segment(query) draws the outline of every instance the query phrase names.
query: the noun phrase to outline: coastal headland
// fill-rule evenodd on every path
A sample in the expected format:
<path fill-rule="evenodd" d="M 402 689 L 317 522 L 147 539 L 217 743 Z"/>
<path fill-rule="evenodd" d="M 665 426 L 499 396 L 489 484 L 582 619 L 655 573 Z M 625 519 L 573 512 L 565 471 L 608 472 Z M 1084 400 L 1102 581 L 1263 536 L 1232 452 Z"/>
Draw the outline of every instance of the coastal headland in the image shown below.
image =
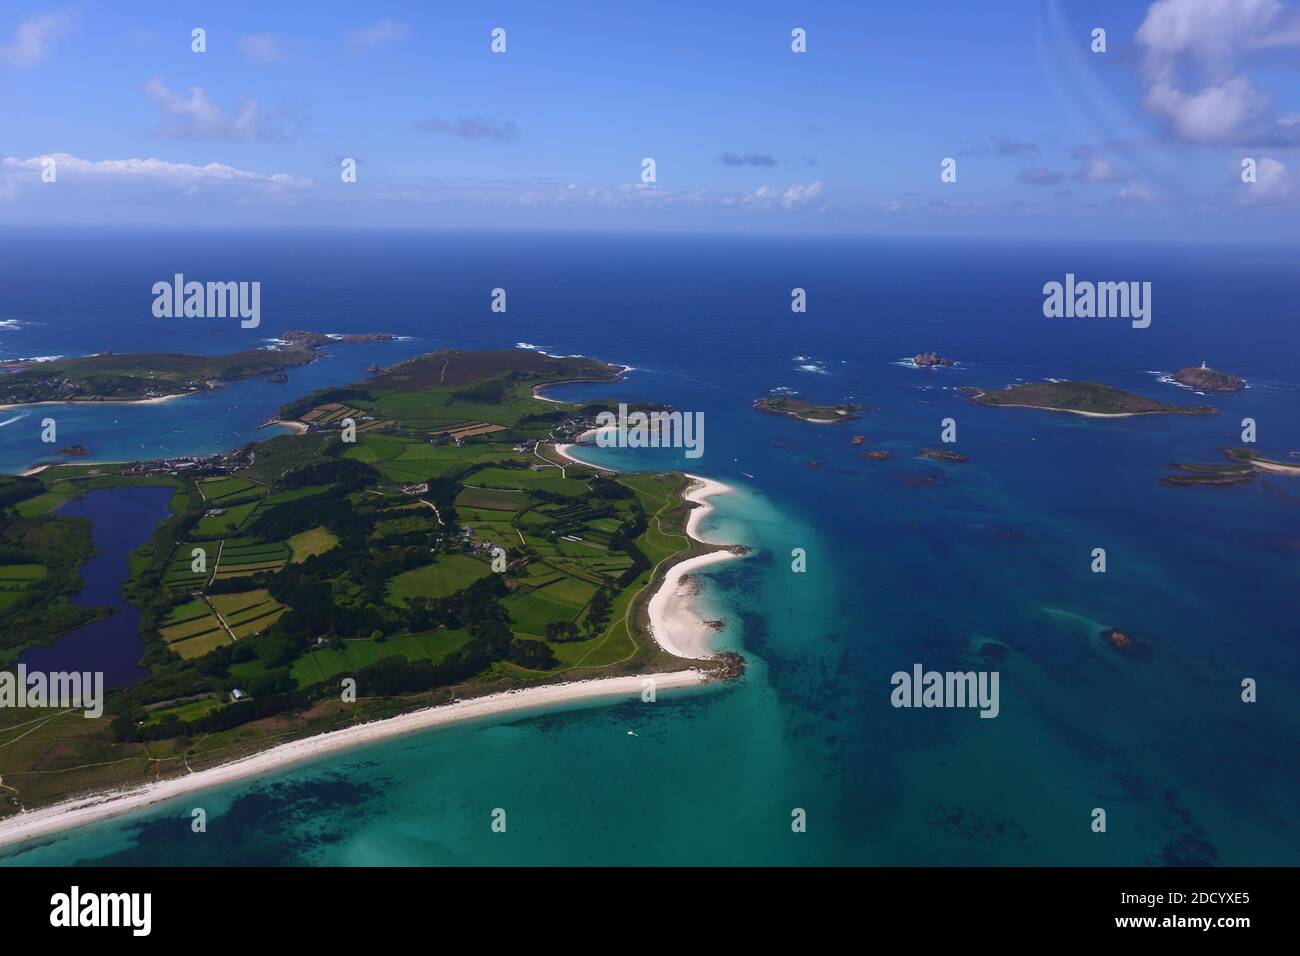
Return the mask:
<path fill-rule="evenodd" d="M 278 419 L 298 430 L 215 455 L 145 462 L 53 464 L 29 476 L 0 478 L 0 536 L 22 544 L 0 575 L 19 582 L 0 605 L 0 668 L 9 667 L 30 648 L 57 642 L 101 613 L 71 605 L 79 567 L 92 553 L 88 521 L 56 512 L 62 501 L 92 495 L 110 509 L 116 491 L 145 485 L 171 489 L 171 514 L 132 556 L 124 594 L 140 611 L 147 677 L 108 694 L 104 719 L 74 721 L 56 712 L 32 726 L 11 709 L 0 709 L 0 845 L 25 840 L 367 741 L 469 718 L 639 693 L 646 677 L 663 690 L 735 678 L 744 666 L 736 654 L 714 654 L 708 643 L 717 623 L 702 621 L 682 583 L 694 569 L 745 550 L 699 539 L 698 524 L 722 484 L 677 473 L 621 474 L 579 462 L 565 447 L 593 428 L 596 405 L 575 406 L 534 398 L 537 388 L 564 381 L 616 381 L 625 369 L 585 358 L 557 358 L 527 351 L 473 352 L 444 349 L 400 364 L 354 385 L 320 390 L 282 406 Z M 357 425 L 350 442 L 343 421 Z"/>
<path fill-rule="evenodd" d="M 1203 364 L 1199 367 L 1189 367 L 1178 370 L 1171 377 L 1174 382 L 1199 391 L 1226 393 L 1238 391 L 1246 387 L 1246 383 L 1239 376 L 1210 368 Z"/>
<path fill-rule="evenodd" d="M 273 375 L 317 360 L 326 346 L 333 343 L 391 341 L 393 337 L 384 332 L 333 336 L 307 331 L 286 331 L 275 346 L 216 356 L 201 356 L 173 353 L 116 354 L 108 351 L 80 358 L 9 363 L 15 370 L 0 378 L 0 410 L 30 405 L 76 402 L 119 403 L 160 402 L 219 387 L 221 383 Z"/>

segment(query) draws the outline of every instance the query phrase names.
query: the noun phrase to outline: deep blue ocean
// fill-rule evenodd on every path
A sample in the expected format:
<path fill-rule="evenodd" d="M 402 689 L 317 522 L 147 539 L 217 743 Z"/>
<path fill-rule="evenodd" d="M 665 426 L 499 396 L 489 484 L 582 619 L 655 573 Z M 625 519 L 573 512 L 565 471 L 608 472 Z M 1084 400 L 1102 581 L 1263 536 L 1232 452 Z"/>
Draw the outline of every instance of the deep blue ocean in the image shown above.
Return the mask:
<path fill-rule="evenodd" d="M 750 557 L 710 568 L 703 602 L 728 623 L 719 644 L 742 652 L 751 666 L 737 686 L 430 731 L 366 748 L 11 851 L 5 862 L 37 864 L 1295 864 L 1300 858 L 1300 477 L 1271 476 L 1223 489 L 1167 486 L 1170 462 L 1215 462 L 1253 417 L 1261 454 L 1285 460 L 1300 449 L 1300 252 L 1240 246 L 410 232 L 0 232 L 0 358 L 134 351 L 220 352 L 258 346 L 285 330 L 386 331 L 409 338 L 384 345 L 342 345 L 280 386 L 256 381 L 161 405 L 0 412 L 0 468 L 16 472 L 42 459 L 39 418 L 56 417 L 60 443 L 82 442 L 95 460 L 212 450 L 266 435 L 255 428 L 283 401 L 323 384 L 361 379 L 363 368 L 441 347 L 540 347 L 634 366 L 618 386 L 564 386 L 554 396 L 650 399 L 705 414 L 705 456 L 690 461 L 670 451 L 594 450 L 592 459 L 630 469 L 677 467 L 732 483 L 704 531 L 756 548 Z M 1168 401 L 1221 407 L 1221 416 L 1106 419 L 971 405 L 953 389 L 1049 379 L 1092 379 Z M 193 279 L 262 281 L 262 327 L 245 331 L 233 320 L 153 319 L 150 286 L 178 271 Z M 1041 287 L 1072 272 L 1082 279 L 1152 282 L 1151 328 L 1120 320 L 1043 318 Z M 933 670 L 998 669 L 1001 711 L 892 708 L 890 675 L 918 664 Z M 855 424 L 821 427 L 753 411 L 751 401 L 779 387 L 820 402 L 856 401 L 871 406 Z M 1245 392 L 1206 398 L 1159 380 L 1162 373 L 1204 361 L 1248 380 Z M 1139 635 L 1148 653 L 1127 656 L 1099 640 L 1109 626 Z M 960 360 L 956 367 L 924 372 L 899 360 L 931 349 Z M 971 458 L 958 465 L 915 457 L 921 447 L 953 447 Z M 190 809 L 208 809 L 208 833 L 190 833 Z M 940 445 L 941 419 L 957 420 L 957 445 Z M 992 640 L 1010 652 L 995 664 L 975 652 Z M 508 290 L 508 313 L 489 312 L 494 287 Z M 790 312 L 792 288 L 807 289 L 808 312 Z M 508 810 L 508 832 L 491 832 L 492 809 Z M 1107 550 L 1107 573 L 1089 571 L 1096 547 Z M 1242 679 L 1257 681 L 1258 702 L 1241 701 Z M 792 549 L 806 550 L 807 572 L 791 571 Z M 793 810 L 806 811 L 807 833 L 791 832 Z M 1106 810 L 1106 833 L 1092 832 L 1094 808 Z M 896 452 L 889 462 L 863 459 L 874 448 Z"/>

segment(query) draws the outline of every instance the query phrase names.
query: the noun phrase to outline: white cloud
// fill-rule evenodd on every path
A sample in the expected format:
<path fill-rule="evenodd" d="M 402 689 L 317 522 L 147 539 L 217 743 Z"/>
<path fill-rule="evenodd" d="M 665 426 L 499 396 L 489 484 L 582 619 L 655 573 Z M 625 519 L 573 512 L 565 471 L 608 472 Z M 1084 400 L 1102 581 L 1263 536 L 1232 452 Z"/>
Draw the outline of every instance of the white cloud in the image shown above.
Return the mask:
<path fill-rule="evenodd" d="M 824 190 L 823 183 L 818 181 L 807 184 L 797 184 L 784 189 L 763 184 L 749 193 L 717 193 L 704 190 L 676 190 L 655 184 L 634 183 L 608 187 L 579 187 L 574 184 L 538 186 L 514 197 L 514 203 L 531 206 L 546 205 L 569 207 L 584 206 L 630 208 L 657 208 L 680 207 L 705 208 L 793 209 L 817 206 Z"/>
<path fill-rule="evenodd" d="M 239 48 L 245 57 L 255 62 L 262 63 L 271 63 L 278 62 L 284 59 L 284 54 L 278 37 L 271 33 L 261 33 L 242 36 L 238 42 Z"/>
<path fill-rule="evenodd" d="M 790 210 L 816 206 L 824 191 L 824 185 L 820 180 L 805 184 L 794 184 L 784 189 L 765 184 L 740 197 L 728 195 L 716 195 L 711 198 L 716 205 L 738 205 L 766 209 L 780 207 Z"/>
<path fill-rule="evenodd" d="M 817 203 L 825 189 L 821 181 L 815 181 L 805 185 L 796 184 L 790 187 L 782 196 L 781 203 L 787 209 L 803 206 L 808 206 Z"/>
<path fill-rule="evenodd" d="M 1298 195 L 1297 178 L 1284 163 L 1269 157 L 1261 157 L 1256 164 L 1256 182 L 1244 185 L 1243 203 L 1249 205 L 1281 205 L 1291 203 Z M 1238 167 L 1234 167 L 1234 171 L 1239 175 L 1240 171 Z"/>
<path fill-rule="evenodd" d="M 353 49 L 361 51 L 373 49 L 387 43 L 405 40 L 410 35 L 410 25 L 404 22 L 390 18 L 382 18 L 370 26 L 351 30 L 347 34 L 348 43 Z"/>
<path fill-rule="evenodd" d="M 256 100 L 247 100 L 234 117 L 228 117 L 222 109 L 210 99 L 203 87 L 191 87 L 188 96 L 175 92 L 169 88 L 156 76 L 145 84 L 145 91 L 161 108 L 166 119 L 158 132 L 165 138 L 184 139 L 253 140 L 261 137 L 259 126 L 262 120 Z"/>
<path fill-rule="evenodd" d="M 192 197 L 210 194 L 215 198 L 241 197 L 291 201 L 315 184 L 309 179 L 284 173 L 262 174 L 218 163 L 201 166 L 155 159 L 88 160 L 66 153 L 55 153 L 23 159 L 14 157 L 0 158 L 0 196 L 14 201 L 41 189 L 43 196 L 97 200 L 130 199 L 134 196 L 147 195 L 154 201 L 169 194 Z M 46 160 L 53 160 L 56 177 L 55 183 L 42 183 L 41 174 Z"/>
<path fill-rule="evenodd" d="M 12 44 L 0 46 L 0 60 L 17 67 L 33 66 L 45 60 L 49 55 L 56 41 L 70 30 L 76 18 L 70 13 L 49 13 L 28 18 L 20 22 L 16 30 Z"/>
<path fill-rule="evenodd" d="M 1119 190 L 1115 198 L 1116 204 L 1128 206 L 1150 206 L 1158 203 L 1158 197 L 1152 191 L 1138 183 L 1130 183 Z"/>
<path fill-rule="evenodd" d="M 1117 167 L 1110 160 L 1100 156 L 1093 156 L 1085 160 L 1080 170 L 1076 173 L 1074 178 L 1085 183 L 1100 184 L 1124 182 L 1132 178 Z"/>
<path fill-rule="evenodd" d="M 1170 130 L 1178 139 L 1201 144 L 1300 143 L 1300 127 L 1274 115 L 1273 101 L 1240 70 L 1240 59 L 1253 52 L 1273 48 L 1300 48 L 1300 18 L 1279 0 L 1157 0 L 1150 8 L 1134 39 L 1144 52 L 1142 73 L 1146 87 L 1145 108 L 1168 122 Z M 1189 83 L 1200 88 L 1187 89 Z"/>

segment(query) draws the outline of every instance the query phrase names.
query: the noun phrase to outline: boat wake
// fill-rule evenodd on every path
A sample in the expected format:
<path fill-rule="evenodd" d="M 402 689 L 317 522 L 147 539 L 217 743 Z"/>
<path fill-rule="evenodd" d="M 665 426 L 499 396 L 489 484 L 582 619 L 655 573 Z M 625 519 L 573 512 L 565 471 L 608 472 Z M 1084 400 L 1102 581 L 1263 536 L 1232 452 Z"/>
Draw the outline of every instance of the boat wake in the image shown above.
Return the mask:
<path fill-rule="evenodd" d="M 28 417 L 32 414 L 29 410 L 18 414 L 10 418 L 0 422 L 0 427 L 3 427 L 12 424 Z"/>

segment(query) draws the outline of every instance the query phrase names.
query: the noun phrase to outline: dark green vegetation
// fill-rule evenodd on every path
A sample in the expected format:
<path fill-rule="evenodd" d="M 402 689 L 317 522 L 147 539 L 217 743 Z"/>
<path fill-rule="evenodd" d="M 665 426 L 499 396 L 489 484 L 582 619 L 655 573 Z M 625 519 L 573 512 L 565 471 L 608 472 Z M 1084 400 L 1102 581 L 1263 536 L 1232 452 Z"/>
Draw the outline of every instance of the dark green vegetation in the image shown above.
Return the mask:
<path fill-rule="evenodd" d="M 1180 406 L 1170 405 L 1099 383 L 1086 381 L 1026 383 L 994 391 L 972 390 L 971 400 L 982 405 L 1013 407 L 1029 407 L 1088 415 L 1104 416 L 1109 415 L 1120 416 L 1154 414 L 1217 414 L 1218 409 L 1208 406 Z"/>
<path fill-rule="evenodd" d="M 1181 485 L 1229 485 L 1250 482 L 1258 473 L 1265 473 L 1300 476 L 1300 463 L 1289 463 L 1266 458 L 1254 450 L 1242 447 L 1220 449 L 1231 464 L 1174 463 L 1170 466 L 1182 474 L 1167 476 L 1162 480 L 1170 484 Z"/>
<path fill-rule="evenodd" d="M 78 567 L 94 553 L 90 523 L 84 518 L 57 516 L 52 509 L 92 488 L 179 484 L 167 476 L 130 478 L 118 475 L 114 466 L 61 466 L 32 477 L 0 476 L 0 669 L 9 669 L 25 647 L 52 642 L 65 632 L 106 615 L 110 609 L 73 607 L 68 600 L 82 589 Z"/>
<path fill-rule="evenodd" d="M 1232 392 L 1245 388 L 1245 382 L 1236 375 L 1204 367 L 1188 367 L 1175 372 L 1172 377 L 1176 382 L 1202 391 L 1223 392 Z"/>
<path fill-rule="evenodd" d="M 270 374 L 309 363 L 318 357 L 318 349 L 331 340 L 313 333 L 288 333 L 296 337 L 280 348 L 250 350 L 226 355 L 204 356 L 170 353 L 119 355 L 110 353 L 31 364 L 3 377 L 0 394 L 0 404 L 22 404 L 46 401 L 131 401 L 183 394 L 208 388 L 210 382 L 233 381 Z"/>
<path fill-rule="evenodd" d="M 1259 452 L 1243 447 L 1221 449 L 1224 456 L 1234 462 L 1246 464 L 1257 470 L 1279 473 L 1300 474 L 1300 464 L 1279 461 L 1262 456 Z"/>
<path fill-rule="evenodd" d="M 88 554 L 89 530 L 82 521 L 54 516 L 49 510 L 86 486 L 104 482 L 169 482 L 175 489 L 171 516 L 131 558 L 127 597 L 142 608 L 148 680 L 109 696 L 104 720 L 55 715 L 33 724 L 28 712 L 0 711 L 0 772 L 5 784 L 4 811 L 50 802 L 76 792 L 143 781 L 216 764 L 291 737 L 522 683 L 635 673 L 666 659 L 645 634 L 647 587 L 674 559 L 697 551 L 685 533 L 684 477 L 675 473 L 605 477 L 586 467 L 553 462 L 534 444 L 583 411 L 532 399 L 532 387 L 564 378 L 614 379 L 618 369 L 585 359 L 554 359 L 515 349 L 496 353 L 439 352 L 408 362 L 357 386 L 330 390 L 291 404 L 286 415 L 337 402 L 386 425 L 347 442 L 333 429 L 276 437 L 171 477 L 172 465 L 131 466 L 132 477 L 103 466 L 55 465 L 34 478 L 4 480 L 5 540 L 15 542 L 0 562 L 0 594 L 19 594 L 0 615 L 9 652 L 54 636 L 80 621 L 57 619 L 60 595 L 76 591 L 76 566 Z M 449 423 L 490 423 L 496 430 L 439 441 Z M 356 703 L 341 700 L 344 678 L 356 680 Z M 236 688 L 250 699 L 232 702 Z"/>
<path fill-rule="evenodd" d="M 1166 483 L 1177 485 L 1227 485 L 1244 483 L 1253 480 L 1256 471 L 1250 466 L 1183 463 L 1175 463 L 1170 466 L 1182 473 L 1163 477 Z"/>
<path fill-rule="evenodd" d="M 833 406 L 821 405 L 786 396 L 769 396 L 756 399 L 752 406 L 761 411 L 785 415 L 813 423 L 834 423 L 855 420 L 858 416 L 853 413 L 863 410 L 865 406 L 859 404 L 845 403 Z"/>

